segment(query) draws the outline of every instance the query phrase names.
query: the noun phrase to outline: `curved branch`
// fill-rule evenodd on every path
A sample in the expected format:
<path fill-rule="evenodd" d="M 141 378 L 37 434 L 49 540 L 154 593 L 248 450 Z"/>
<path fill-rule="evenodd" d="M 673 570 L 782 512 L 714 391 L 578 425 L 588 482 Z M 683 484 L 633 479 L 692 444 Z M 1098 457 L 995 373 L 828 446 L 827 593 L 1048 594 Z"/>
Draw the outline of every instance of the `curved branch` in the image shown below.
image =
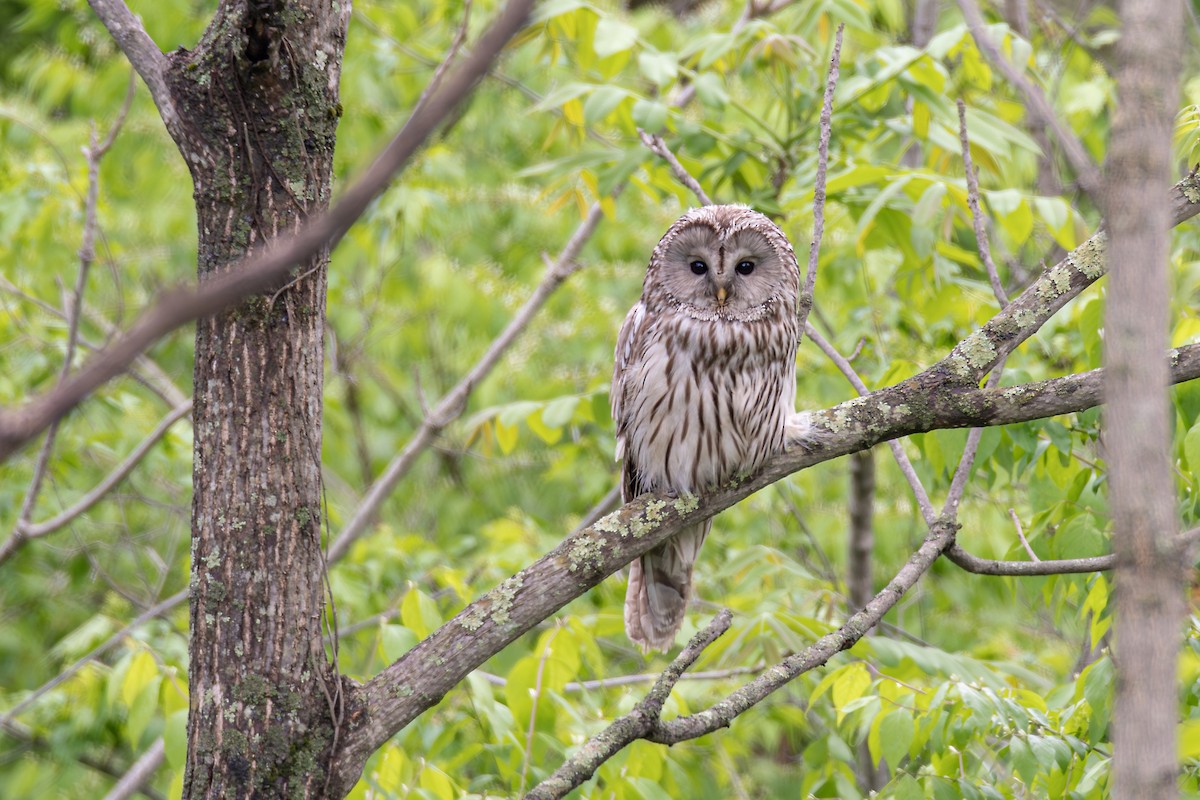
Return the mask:
<path fill-rule="evenodd" d="M 542 281 L 506 327 L 472 368 L 438 403 L 423 419 L 419 428 L 400 453 L 395 456 L 383 473 L 371 486 L 350 520 L 330 547 L 328 557 L 331 562 L 340 559 L 354 542 L 367 531 L 378 510 L 397 483 L 406 475 L 418 458 L 442 430 L 462 414 L 472 391 L 491 372 L 512 343 L 525 329 L 555 290 L 578 269 L 577 256 L 593 233 L 603 215 L 601 203 L 597 202 L 591 208 L 554 263 L 550 264 Z M 614 198 L 624 188 L 620 186 L 613 193 Z"/>
<path fill-rule="evenodd" d="M 0 411 L 0 462 L 6 460 L 13 452 L 66 413 L 98 387 L 116 375 L 161 336 L 189 322 L 224 309 L 243 298 L 275 286 L 288 275 L 293 266 L 322 248 L 334 246 L 429 136 L 466 97 L 498 56 L 499 52 L 525 22 L 534 0 L 510 0 L 465 62 L 402 128 L 371 166 L 332 209 L 315 217 L 297 233 L 280 237 L 236 263 L 229 271 L 211 278 L 196 288 L 178 288 L 165 292 L 116 343 L 94 357 L 77 375 L 21 408 Z M 116 8 L 112 0 L 93 0 L 93 7 Z"/>
<path fill-rule="evenodd" d="M 127 457 L 97 485 L 72 506 L 50 519 L 40 523 L 19 522 L 11 537 L 0 546 L 0 565 L 9 559 L 23 542 L 42 537 L 57 530 L 83 514 L 105 496 L 112 488 L 125 479 L 153 447 L 177 421 L 191 412 L 192 400 L 187 400 L 170 412 L 151 433 L 147 435 Z"/>
<path fill-rule="evenodd" d="M 1054 130 L 1064 155 L 1074 171 L 1078 185 L 1099 206 L 1101 183 L 1100 171 L 1075 134 L 1060 121 L 1041 89 L 1030 82 L 1001 53 L 984 29 L 984 20 L 977 4 L 972 0 L 957 0 L 976 45 L 1010 83 L 1017 87 L 1026 100 L 1027 108 L 1043 123 Z"/>
<path fill-rule="evenodd" d="M 691 191 L 704 206 L 714 205 L 713 201 L 698 182 L 682 165 L 674 154 L 658 134 L 651 134 L 639 128 L 638 132 L 643 145 L 652 153 L 666 161 L 678 181 Z"/>
<path fill-rule="evenodd" d="M 866 448 L 885 440 L 944 427 L 975 427 L 1026 421 L 1090 408 L 1102 401 L 1103 370 L 1011 388 L 951 390 L 929 370 L 900 384 L 811 415 L 824 435 L 808 449 L 800 448 L 774 457 L 760 472 L 740 482 L 734 481 L 704 498 L 644 495 L 561 542 L 559 546 L 473 603 L 360 688 L 365 709 L 344 741 L 351 760 L 375 749 L 432 705 L 487 659 L 614 572 L 685 527 L 708 518 L 775 481 L 800 469 Z M 1200 345 L 1192 345 L 1172 352 L 1174 382 L 1200 377 Z M 950 541 L 938 540 L 938 554 Z"/>
<path fill-rule="evenodd" d="M 146 31 L 141 22 L 130 10 L 123 0 L 88 0 L 89 4 L 145 83 L 165 125 L 173 137 L 179 142 L 182 125 L 166 77 L 167 59 Z"/>
<path fill-rule="evenodd" d="M 593 737 L 557 770 L 526 794 L 526 800 L 550 800 L 563 797 L 573 789 L 590 779 L 602 764 L 634 740 L 645 737 L 657 724 L 666 700 L 674 686 L 707 646 L 726 632 L 732 622 L 732 615 L 728 609 L 722 609 L 705 629 L 696 634 L 685 648 L 658 677 L 650 691 L 630 712 Z"/>

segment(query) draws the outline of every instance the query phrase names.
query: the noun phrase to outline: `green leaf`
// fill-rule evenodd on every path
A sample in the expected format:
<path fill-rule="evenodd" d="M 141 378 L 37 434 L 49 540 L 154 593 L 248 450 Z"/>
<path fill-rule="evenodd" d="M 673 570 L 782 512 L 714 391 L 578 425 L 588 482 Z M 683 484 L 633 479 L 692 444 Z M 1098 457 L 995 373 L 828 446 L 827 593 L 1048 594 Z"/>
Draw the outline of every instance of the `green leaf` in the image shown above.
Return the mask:
<path fill-rule="evenodd" d="M 621 88 L 613 86 L 601 86 L 590 94 L 584 104 L 584 120 L 589 125 L 594 125 L 604 120 L 629 95 L 627 91 Z"/>
<path fill-rule="evenodd" d="M 677 58 L 674 54 L 647 50 L 638 53 L 638 65 L 640 72 L 660 89 L 664 88 L 669 84 L 674 81 L 679 69 Z"/>
<path fill-rule="evenodd" d="M 433 600 L 414 586 L 410 586 L 401 604 L 400 615 L 403 625 L 419 638 L 425 638 L 443 623 L 441 617 Z"/>
<path fill-rule="evenodd" d="M 698 75 L 694 83 L 696 94 L 701 103 L 712 108 L 724 108 L 728 103 L 729 97 L 723 81 L 716 73 L 707 72 Z"/>
<path fill-rule="evenodd" d="M 599 57 L 604 58 L 630 49 L 637 41 L 637 29 L 625 23 L 610 17 L 602 17 L 599 21 L 596 28 L 594 46 L 595 52 Z"/>
<path fill-rule="evenodd" d="M 133 656 L 121 686 L 120 696 L 123 703 L 127 706 L 131 706 L 140 693 L 158 676 L 158 666 L 152 655 L 144 650 L 140 650 Z"/>
<path fill-rule="evenodd" d="M 187 729 L 188 709 L 183 709 L 168 716 L 165 722 L 163 733 L 165 754 L 168 763 L 174 770 L 183 770 L 185 765 L 187 750 Z"/>
<path fill-rule="evenodd" d="M 665 127 L 669 112 L 667 106 L 656 100 L 639 99 L 634 104 L 632 110 L 632 117 L 637 126 L 650 133 L 660 133 Z"/>
<path fill-rule="evenodd" d="M 419 642 L 420 638 L 417 634 L 406 626 L 391 624 L 383 624 L 380 629 L 380 646 L 386 660 L 390 663 L 395 661 Z"/>
<path fill-rule="evenodd" d="M 880 728 L 881 751 L 884 758 L 893 770 L 897 769 L 901 761 L 907 754 L 915 734 L 915 724 L 912 713 L 908 709 L 900 708 L 889 713 L 883 717 Z"/>

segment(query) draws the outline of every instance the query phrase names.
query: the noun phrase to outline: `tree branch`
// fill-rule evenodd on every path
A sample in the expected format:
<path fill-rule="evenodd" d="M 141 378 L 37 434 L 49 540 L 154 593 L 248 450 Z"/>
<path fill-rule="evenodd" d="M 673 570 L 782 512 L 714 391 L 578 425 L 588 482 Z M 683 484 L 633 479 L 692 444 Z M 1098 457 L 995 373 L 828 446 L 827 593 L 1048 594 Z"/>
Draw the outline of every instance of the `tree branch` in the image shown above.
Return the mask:
<path fill-rule="evenodd" d="M 658 134 L 650 134 L 639 128 L 638 133 L 643 144 L 652 153 L 666 161 L 678 181 L 695 194 L 703 206 L 714 205 L 712 198 L 704 190 L 699 183 L 683 166 Z"/>
<path fill-rule="evenodd" d="M 708 518 L 790 473 L 890 439 L 943 427 L 973 427 L 1024 421 L 1091 408 L 1102 400 L 1102 369 L 1078 375 L 1010 388 L 948 390 L 945 376 L 929 370 L 896 386 L 813 413 L 814 423 L 831 433 L 812 446 L 777 455 L 760 472 L 740 482 L 734 481 L 703 498 L 644 495 L 562 542 L 559 546 L 473 603 L 362 687 L 361 699 L 367 709 L 344 740 L 350 753 L 369 753 L 435 703 L 476 667 L 588 589 L 686 526 Z M 1172 351 L 1173 379 L 1177 382 L 1200 377 L 1200 344 Z M 938 545 L 940 553 L 949 540 Z"/>
<path fill-rule="evenodd" d="M 179 141 L 182 134 L 181 120 L 175 107 L 172 94 L 166 78 L 167 60 L 160 49 L 146 32 L 140 21 L 130 10 L 123 0 L 89 0 L 89 4 L 145 83 L 164 123 L 173 138 Z"/>
<path fill-rule="evenodd" d="M 187 401 L 173 409 L 159 424 L 122 462 L 99 483 L 72 506 L 46 521 L 39 523 L 33 523 L 27 520 L 19 521 L 10 538 L 0 545 L 0 566 L 9 559 L 24 542 L 45 536 L 68 524 L 91 508 L 119 483 L 124 480 L 176 422 L 190 413 L 192 406 L 192 400 Z"/>
<path fill-rule="evenodd" d="M 562 797 L 591 778 L 602 764 L 634 740 L 646 737 L 660 720 L 662 709 L 674 686 L 707 646 L 727 631 L 732 621 L 732 615 L 729 610 L 723 608 L 704 630 L 697 633 L 685 648 L 660 675 L 647 695 L 628 713 L 594 736 L 552 774 L 525 795 L 526 800 L 550 800 Z"/>
<path fill-rule="evenodd" d="M 957 0 L 977 46 L 1012 85 L 1016 87 L 1026 99 L 1027 108 L 1042 122 L 1054 131 L 1064 155 L 1075 173 L 1078 186 L 1099 206 L 1101 185 L 1100 172 L 1077 137 L 1061 122 L 1041 90 L 1025 78 L 1001 53 L 985 30 L 982 15 L 974 0 Z"/>
<path fill-rule="evenodd" d="M 994 294 L 1002 308 L 1008 305 L 1009 300 L 999 276 L 997 268 L 992 258 L 984 218 L 980 207 L 977 171 L 971 158 L 966 117 L 966 105 L 960 98 L 957 105 L 960 127 L 960 141 L 968 193 L 968 203 L 980 256 L 989 278 Z"/>
<path fill-rule="evenodd" d="M 828 156 L 828 146 L 831 135 L 831 121 L 833 96 L 839 76 L 840 54 L 843 39 L 844 23 L 840 23 L 837 29 L 828 72 L 819 124 L 818 163 L 815 180 L 813 212 L 814 216 L 813 235 L 810 245 L 804 283 L 797 300 L 799 327 L 803 332 L 814 301 L 814 293 L 818 264 L 818 255 L 824 227 L 824 213 L 826 198 L 826 179 Z"/>
<path fill-rule="evenodd" d="M 371 486 L 366 495 L 329 550 L 329 561 L 339 560 L 352 544 L 367 531 L 379 509 L 397 483 L 406 475 L 418 458 L 432 443 L 438 434 L 464 412 L 471 392 L 492 371 L 503 355 L 559 286 L 580 268 L 576 259 L 603 216 L 602 205 L 598 201 L 591 208 L 555 261 L 547 267 L 544 278 L 514 317 L 467 374 L 437 404 L 424 418 L 416 433 Z M 617 187 L 612 196 L 617 196 L 623 187 Z"/>
<path fill-rule="evenodd" d="M 137 793 L 143 791 L 143 786 L 152 779 L 154 774 L 161 766 L 165 760 L 165 740 L 160 736 L 129 768 L 120 778 L 114 786 L 105 796 L 104 800 L 125 800 Z"/>
<path fill-rule="evenodd" d="M 297 233 L 279 237 L 233 265 L 229 271 L 205 280 L 199 287 L 170 289 L 114 344 L 94 357 L 76 376 L 21 408 L 0 411 L 0 463 L 30 439 L 65 414 L 91 392 L 118 373 L 162 335 L 182 325 L 225 308 L 250 295 L 267 290 L 284 280 L 294 265 L 324 247 L 333 247 L 428 137 L 461 102 L 490 67 L 506 43 L 523 25 L 534 0 L 510 0 L 488 31 L 479 40 L 473 52 L 417 114 L 413 114 L 372 165 L 332 209 L 315 217 Z M 116 14 L 112 0 L 92 0 L 93 4 Z"/>

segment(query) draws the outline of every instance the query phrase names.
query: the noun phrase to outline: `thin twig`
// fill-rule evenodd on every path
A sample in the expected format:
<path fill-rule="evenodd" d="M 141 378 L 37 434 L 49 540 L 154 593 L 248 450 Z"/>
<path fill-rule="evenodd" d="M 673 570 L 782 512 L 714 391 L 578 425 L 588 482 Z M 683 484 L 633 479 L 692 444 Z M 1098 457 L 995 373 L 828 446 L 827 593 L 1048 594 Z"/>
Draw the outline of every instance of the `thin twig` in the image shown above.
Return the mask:
<path fill-rule="evenodd" d="M 1008 305 L 1009 300 L 999 276 L 997 268 L 992 257 L 984 219 L 981 209 L 978 182 L 976 169 L 971 158 L 966 117 L 966 107 L 962 99 L 958 99 L 957 104 L 960 126 L 960 139 L 968 192 L 968 203 L 980 256 L 989 277 L 994 294 L 1002 309 Z"/>
<path fill-rule="evenodd" d="M 591 778 L 599 766 L 635 739 L 644 738 L 659 720 L 664 705 L 674 686 L 707 646 L 728 630 L 732 620 L 732 612 L 723 608 L 707 627 L 695 635 L 686 647 L 657 678 L 655 684 L 643 699 L 628 713 L 594 736 L 552 774 L 536 786 L 525 796 L 527 800 L 549 800 L 562 797 Z"/>
<path fill-rule="evenodd" d="M 667 162 L 678 181 L 695 194 L 703 206 L 713 205 L 713 201 L 697 181 L 683 166 L 658 134 L 651 134 L 639 128 L 638 132 L 641 140 L 647 149 Z"/>
<path fill-rule="evenodd" d="M 983 427 L 973 427 L 968 434 L 963 453 L 955 470 L 943 509 L 942 513 L 952 519 L 957 519 L 958 506 L 965 490 L 967 480 L 973 467 L 978 445 L 982 436 Z M 987 389 L 995 390 L 1000 382 L 1005 361 L 1001 360 L 994 368 L 986 385 Z"/>
<path fill-rule="evenodd" d="M 455 61 L 466 39 L 472 5 L 471 0 L 465 0 L 463 7 L 463 18 L 454 36 L 446 55 L 436 68 L 434 73 L 410 113 L 414 114 L 420 111 L 440 85 L 451 64 Z"/>
<path fill-rule="evenodd" d="M 957 0 L 978 48 L 1012 85 L 1016 86 L 1026 100 L 1026 107 L 1043 123 L 1054 131 L 1064 155 L 1074 171 L 1079 187 L 1100 207 L 1101 178 L 1099 170 L 1077 137 L 1059 119 L 1042 90 L 1026 79 L 1001 53 L 984 28 L 984 20 L 977 4 L 972 0 Z"/>
<path fill-rule="evenodd" d="M 931 524 L 937 515 L 928 494 L 916 473 L 915 469 L 899 441 L 892 439 L 888 443 L 898 466 L 909 484 L 926 524 Z M 870 391 L 850 364 L 810 323 L 806 323 L 805 334 L 830 358 L 860 395 L 866 396 Z"/>
<path fill-rule="evenodd" d="M 555 261 L 547 270 L 543 279 L 503 331 L 496 338 L 472 368 L 424 417 L 418 429 L 400 453 L 396 455 L 367 491 L 362 501 L 329 549 L 329 558 L 331 562 L 339 559 L 355 541 L 367 531 L 381 506 L 397 483 L 406 475 L 418 458 L 433 442 L 438 434 L 465 411 L 469 397 L 476 386 L 490 373 L 513 342 L 528 326 L 537 313 L 557 288 L 580 267 L 577 261 L 578 254 L 591 236 L 603 215 L 601 204 L 596 202 L 591 208 Z M 613 191 L 615 196 L 623 186 Z"/>
<path fill-rule="evenodd" d="M 150 781 L 165 761 L 165 743 L 164 738 L 160 736 L 129 768 L 105 796 L 103 800 L 126 800 L 142 790 L 143 786 Z"/>
<path fill-rule="evenodd" d="M 1033 550 L 1025 535 L 1021 522 L 1014 509 L 1010 507 L 1009 515 L 1014 524 L 1020 542 L 1032 561 L 1037 562 L 1041 560 Z"/>
<path fill-rule="evenodd" d="M 570 681 L 563 685 L 560 691 L 564 693 L 579 693 L 654 682 L 661 677 L 661 673 L 637 673 L 606 678 L 578 681 Z M 718 681 L 740 676 L 761 673 L 768 665 L 761 661 L 755 665 L 716 670 L 710 670 L 687 673 L 681 676 L 680 681 Z M 473 674 L 479 676 L 492 686 L 503 687 L 507 686 L 507 680 L 501 676 L 481 670 L 476 670 Z"/>
<path fill-rule="evenodd" d="M 95 256 L 94 242 L 97 225 L 97 210 L 99 190 L 99 165 L 100 159 L 123 123 L 127 106 L 122 111 L 106 139 L 106 146 L 101 150 L 95 124 L 91 125 L 88 146 L 83 149 L 87 165 L 87 191 L 85 197 L 85 219 L 79 253 L 79 263 L 73 295 L 63 303 L 68 329 L 64 359 L 57 385 L 62 385 L 70 374 L 79 335 L 83 297 L 88 275 Z M 23 538 L 22 529 L 30 522 L 47 470 L 59 427 L 57 419 L 48 429 L 36 460 L 29 488 L 24 498 L 13 535 L 0 550 L 0 564 L 12 551 L 8 545 L 19 545 Z"/>
<path fill-rule="evenodd" d="M 955 525 L 947 520 L 939 520 L 931 528 L 924 541 L 883 590 L 876 594 L 864 608 L 854 614 L 837 630 L 823 636 L 801 652 L 791 655 L 767 670 L 757 678 L 706 710 L 666 722 L 657 722 L 647 739 L 664 744 L 673 744 L 698 737 L 730 725 L 736 717 L 801 674 L 824 664 L 836 654 L 853 646 L 904 596 L 954 540 Z"/>
<path fill-rule="evenodd" d="M 844 23 L 838 25 L 830 61 L 820 118 L 820 127 L 818 149 L 818 164 L 814 187 L 814 199 L 813 212 L 814 216 L 813 231 L 804 283 L 798 299 L 798 313 L 799 325 L 803 331 L 813 305 L 815 284 L 818 266 L 818 257 L 824 226 L 824 213 L 826 198 L 826 177 L 828 158 L 828 147 L 831 134 L 831 121 L 833 96 L 839 76 L 840 56 L 844 27 Z"/>
<path fill-rule="evenodd" d="M 168 612 L 184 601 L 188 591 L 184 589 L 145 611 L 102 643 L 83 656 L 54 678 L 36 689 L 21 701 L 8 710 L 0 720 L 0 727 L 7 725 L 44 695 L 70 678 L 84 666 L 116 646 L 131 632 L 146 622 Z"/>
<path fill-rule="evenodd" d="M 154 446 L 176 422 L 189 414 L 192 407 L 192 400 L 187 400 L 170 412 L 151 433 L 147 435 L 129 455 L 99 483 L 69 508 L 42 523 L 20 522 L 12 536 L 0 546 L 0 565 L 9 559 L 21 542 L 40 538 L 63 527 L 87 511 L 129 475 Z"/>
<path fill-rule="evenodd" d="M 36 734 L 26 726 L 15 722 L 0 722 L 0 731 L 25 746 L 57 752 L 59 750 L 44 738 Z M 102 774 L 118 779 L 124 774 L 122 769 L 110 761 L 101 759 L 85 753 L 79 753 L 73 757 L 80 764 Z M 148 787 L 141 787 L 138 791 L 150 800 L 164 800 L 164 796 L 155 789 Z"/>

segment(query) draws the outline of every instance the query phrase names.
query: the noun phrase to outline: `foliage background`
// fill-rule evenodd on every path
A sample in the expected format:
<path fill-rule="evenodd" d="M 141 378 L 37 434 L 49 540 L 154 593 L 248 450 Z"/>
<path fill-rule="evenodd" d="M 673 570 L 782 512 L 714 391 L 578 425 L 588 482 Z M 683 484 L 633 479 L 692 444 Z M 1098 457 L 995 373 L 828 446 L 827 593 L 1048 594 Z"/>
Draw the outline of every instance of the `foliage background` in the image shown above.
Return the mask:
<path fill-rule="evenodd" d="M 554 545 L 615 483 L 607 389 L 616 330 L 639 291 L 649 249 L 692 198 L 638 141 L 636 126 L 658 131 L 717 201 L 747 203 L 777 217 L 800 253 L 810 238 L 820 96 L 834 27 L 847 24 L 831 146 L 826 230 L 813 320 L 875 388 L 920 371 L 996 310 L 971 231 L 953 100 L 964 98 L 995 253 L 1010 291 L 1096 229 L 1099 215 L 1044 153 L 1045 135 L 1027 125 L 1021 101 L 980 56 L 956 9 L 943 8 L 928 47 L 909 45 L 908 10 L 899 0 L 799 2 L 740 26 L 741 6 L 713 1 L 678 19 L 662 8 L 557 0 L 542 4 L 532 25 L 449 128 L 424 151 L 335 251 L 330 271 L 324 472 L 329 529 L 335 534 L 432 403 L 470 367 L 521 304 L 590 204 L 623 185 L 570 279 L 385 506 L 378 525 L 329 574 L 340 630 L 338 665 L 351 677 L 371 676 L 449 616 Z M 740 718 L 732 729 L 670 750 L 639 742 L 608 762 L 581 793 L 598 797 L 863 797 L 869 782 L 856 754 L 865 747 L 882 797 L 1106 797 L 1112 668 L 1107 652 L 1109 581 L 1102 575 L 1015 579 L 968 576 L 943 561 L 889 617 L 885 629 Z M 89 125 L 110 126 L 127 88 L 130 68 L 82 1 L 0 0 L 0 403 L 8 405 L 54 384 L 65 353 L 64 299 L 78 267 Z M 614 577 L 508 649 L 375 755 L 353 797 L 511 796 L 531 786 L 607 721 L 631 709 L 648 684 L 593 687 L 582 682 L 660 670 L 666 660 L 633 651 L 621 629 L 624 582 Z M 85 516 L 0 565 L 0 715 L 187 582 L 191 445 L 187 421 L 177 424 L 124 483 Z M 666 713 L 703 707 L 746 679 L 730 672 L 764 665 L 837 626 L 846 614 L 847 464 L 835 461 L 788 478 L 721 516 L 698 567 L 699 597 L 685 636 L 726 605 L 736 612 L 732 631 L 707 650 L 696 668 L 726 676 L 680 683 Z M 167 755 L 154 787 L 178 794 L 187 706 L 185 606 L 137 628 L 18 716 L 22 735 L 0 731 L 0 797 L 98 797 L 113 783 L 80 757 L 121 769 L 163 736 Z M 981 557 L 1026 558 L 1008 509 L 1043 559 L 1106 553 L 1108 531 L 1099 412 L 987 430 L 961 515 L 960 543 Z M 126 126 L 101 166 L 100 259 L 88 282 L 82 337 L 99 346 L 163 288 L 195 274 L 195 225 L 187 172 L 140 85 Z M 337 175 L 361 171 L 424 89 L 465 14 L 460 0 L 356 3 L 345 55 Z M 1098 162 L 1104 158 L 1113 88 L 1105 63 L 1116 34 L 1111 11 L 1085 5 L 1076 18 L 1044 13 L 1025 38 L 992 12 L 990 33 L 1049 97 Z M 52 517 L 95 485 L 169 410 L 161 397 L 130 376 L 112 382 L 63 423 L 34 520 Z M 1006 384 L 1078 372 L 1100 366 L 1103 283 L 1074 301 L 1009 360 Z M 926 532 L 904 482 L 881 450 L 876 500 L 876 585 L 882 585 Z M 1195 525 L 1200 458 L 1200 388 L 1175 389 L 1177 476 L 1184 526 Z M 194 44 L 214 10 L 214 1 L 131 2 L 163 50 Z M 1200 272 L 1194 228 L 1175 233 L 1175 346 L 1195 339 Z M 1181 709 L 1187 788 L 1198 790 L 1200 646 L 1194 631 L 1182 659 Z M 966 432 L 918 435 L 905 443 L 933 497 L 944 494 Z M 847 384 L 810 342 L 799 350 L 800 406 L 825 407 L 850 395 Z M 13 529 L 33 471 L 34 450 L 0 468 L 0 537 Z M 186 396 L 191 390 L 191 330 L 164 339 L 148 355 Z M 1179 163 L 1195 163 L 1200 113 L 1190 104 L 1179 113 Z M 1185 69 L 1185 103 L 1200 102 L 1200 73 L 1193 58 Z M 470 31 L 480 31 L 497 4 L 484 0 L 470 8 Z M 688 84 L 696 98 L 681 110 L 671 100 Z"/>

